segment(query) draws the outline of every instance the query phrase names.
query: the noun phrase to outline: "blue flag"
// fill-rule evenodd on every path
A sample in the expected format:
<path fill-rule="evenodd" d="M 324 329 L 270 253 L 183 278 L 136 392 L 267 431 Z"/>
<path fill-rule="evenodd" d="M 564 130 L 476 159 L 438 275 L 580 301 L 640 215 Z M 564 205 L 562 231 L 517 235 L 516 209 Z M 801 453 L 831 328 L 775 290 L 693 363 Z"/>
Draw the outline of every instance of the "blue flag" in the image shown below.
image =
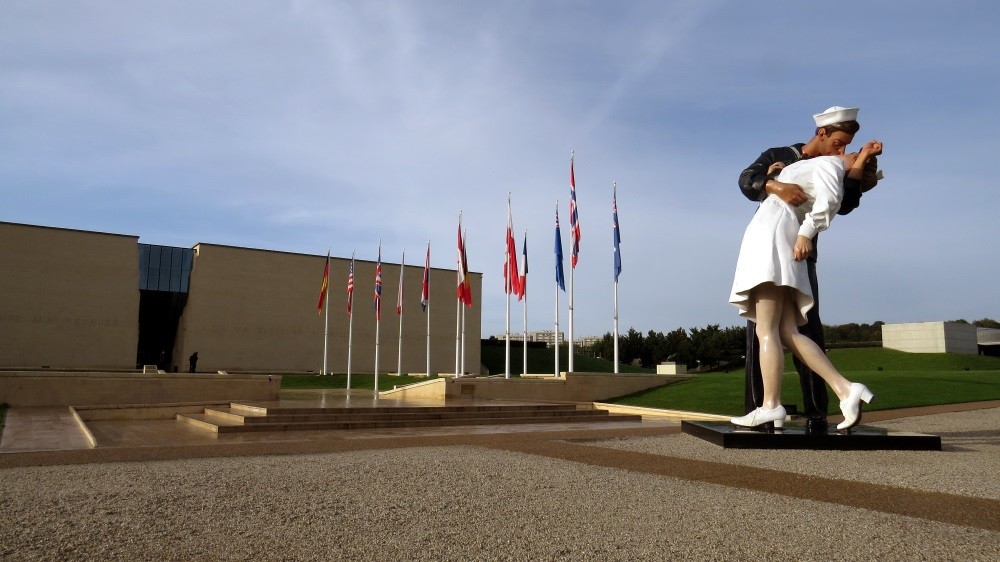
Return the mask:
<path fill-rule="evenodd" d="M 614 277 L 616 283 L 617 281 L 622 269 L 620 247 L 620 233 L 618 215 L 616 200 L 616 187 L 613 196 L 613 227 L 614 249 Z"/>
<path fill-rule="evenodd" d="M 565 292 L 565 285 L 563 265 L 563 254 L 559 221 L 558 208 L 556 211 L 555 234 L 555 241 L 554 245 L 555 257 L 555 274 L 557 286 Z"/>

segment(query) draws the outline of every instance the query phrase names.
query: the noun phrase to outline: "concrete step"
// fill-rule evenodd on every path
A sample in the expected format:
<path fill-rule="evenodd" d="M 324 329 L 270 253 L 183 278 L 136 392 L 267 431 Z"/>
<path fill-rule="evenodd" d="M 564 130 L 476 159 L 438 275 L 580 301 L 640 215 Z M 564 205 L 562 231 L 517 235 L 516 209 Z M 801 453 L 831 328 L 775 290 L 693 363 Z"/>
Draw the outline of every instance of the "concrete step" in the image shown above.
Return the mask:
<path fill-rule="evenodd" d="M 417 413 L 432 410 L 443 412 L 479 412 L 502 411 L 575 410 L 581 409 L 575 404 L 528 404 L 498 405 L 494 404 L 437 406 L 433 407 L 421 406 L 397 407 L 390 406 L 378 407 L 305 407 L 271 406 L 249 403 L 234 403 L 230 403 L 229 413 L 251 416 L 282 414 L 334 414 L 389 413 Z"/>
<path fill-rule="evenodd" d="M 430 419 L 393 420 L 339 421 L 255 423 L 241 425 L 231 424 L 212 425 L 211 420 L 191 420 L 189 423 L 200 421 L 206 422 L 200 427 L 219 433 L 258 432 L 267 431 L 348 430 L 429 427 L 440 427 L 490 425 L 570 423 L 627 421 L 632 422 L 641 421 L 641 416 L 614 414 L 599 415 L 591 414 L 554 418 L 541 418 L 533 416 L 498 418 L 472 418 L 456 419 L 452 418 Z"/>
<path fill-rule="evenodd" d="M 225 419 L 238 420 L 246 424 L 271 423 L 329 422 L 346 421 L 406 421 L 428 419 L 471 419 L 475 418 L 496 419 L 520 417 L 555 418 L 563 418 L 581 415 L 608 415 L 604 410 L 556 410 L 510 411 L 501 410 L 481 412 L 472 411 L 444 412 L 428 409 L 420 412 L 339 413 L 335 414 L 273 414 L 265 416 L 251 416 L 243 417 L 233 414 L 228 414 Z"/>

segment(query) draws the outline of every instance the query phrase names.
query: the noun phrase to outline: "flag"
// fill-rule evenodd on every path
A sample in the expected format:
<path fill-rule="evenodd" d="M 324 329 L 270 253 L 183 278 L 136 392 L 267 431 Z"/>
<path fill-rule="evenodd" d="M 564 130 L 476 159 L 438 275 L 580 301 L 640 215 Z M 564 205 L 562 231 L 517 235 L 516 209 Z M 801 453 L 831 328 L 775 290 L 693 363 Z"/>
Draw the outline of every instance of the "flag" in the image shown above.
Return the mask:
<path fill-rule="evenodd" d="M 513 237 L 512 220 L 510 206 L 510 201 L 508 198 L 508 221 L 506 233 L 506 244 L 504 270 L 505 290 L 505 294 L 513 294 L 520 299 L 522 295 L 520 284 L 520 275 L 516 260 L 516 243 Z"/>
<path fill-rule="evenodd" d="M 404 250 L 400 267 L 399 286 L 398 284 L 397 298 L 396 309 L 397 315 L 402 315 L 403 303 L 403 276 L 405 265 L 405 250 Z"/>
<path fill-rule="evenodd" d="M 613 194 L 613 228 L 614 250 L 614 277 L 616 283 L 617 281 L 622 269 L 621 265 L 620 242 L 620 232 L 616 199 L 616 185 Z"/>
<path fill-rule="evenodd" d="M 422 284 L 421 299 L 420 303 L 422 310 L 426 312 L 429 302 L 429 280 L 430 246 L 430 242 L 428 242 L 425 260 L 425 264 Z"/>
<path fill-rule="evenodd" d="M 354 266 L 355 262 L 353 252 L 352 255 L 352 259 L 350 267 L 347 285 L 347 313 L 350 318 L 352 311 L 353 298 L 354 286 Z"/>
<path fill-rule="evenodd" d="M 571 267 L 575 269 L 578 261 L 578 257 L 580 246 L 581 232 L 578 215 L 575 184 L 574 163 L 574 158 L 571 153 L 571 169 L 570 176 L 571 192 L 570 207 L 571 235 Z"/>
<path fill-rule="evenodd" d="M 465 243 L 462 235 L 461 224 L 461 218 L 458 229 L 458 260 L 457 273 L 458 279 L 457 294 L 457 298 L 461 301 L 468 307 L 473 307 L 471 285 L 468 276 L 468 270 Z"/>
<path fill-rule="evenodd" d="M 374 292 L 374 296 L 373 298 L 377 321 L 380 320 L 381 306 L 382 278 L 382 270 L 380 252 L 380 244 L 379 242 L 378 257 L 376 267 L 376 272 Z"/>
<path fill-rule="evenodd" d="M 555 274 L 557 286 L 565 292 L 565 282 L 563 264 L 563 255 L 558 210 L 558 205 L 557 203 L 555 227 Z"/>
<path fill-rule="evenodd" d="M 526 246 L 527 244 L 527 236 L 525 231 L 524 242 L 522 247 L 523 255 L 523 259 L 522 263 L 523 267 L 521 277 L 520 275 L 521 295 L 522 297 L 526 297 L 526 279 L 528 271 L 528 267 L 527 250 Z"/>
<path fill-rule="evenodd" d="M 330 253 L 328 252 L 321 287 L 321 289 L 317 306 L 317 313 L 320 314 L 323 308 L 329 283 L 329 275 Z"/>

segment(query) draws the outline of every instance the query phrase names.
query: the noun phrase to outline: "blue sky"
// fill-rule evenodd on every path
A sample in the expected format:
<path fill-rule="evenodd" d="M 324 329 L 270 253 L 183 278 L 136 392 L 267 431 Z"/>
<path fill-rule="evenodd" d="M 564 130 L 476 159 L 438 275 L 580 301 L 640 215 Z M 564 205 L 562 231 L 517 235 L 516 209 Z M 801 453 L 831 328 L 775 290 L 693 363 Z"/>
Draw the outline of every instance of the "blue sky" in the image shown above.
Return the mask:
<path fill-rule="evenodd" d="M 529 237 L 529 330 L 551 329 L 553 322 L 553 219 L 558 199 L 566 244 L 569 153 L 574 149 L 583 246 L 575 278 L 575 335 L 602 334 L 612 329 L 611 185 L 617 180 L 623 260 L 619 302 L 621 326 L 648 331 L 741 323 L 727 300 L 742 232 L 756 207 L 737 191 L 737 174 L 768 147 L 806 141 L 812 134 L 811 115 L 833 105 L 861 106 L 855 147 L 874 137 L 885 142 L 885 181 L 819 239 L 822 316 L 825 323 L 1000 318 L 997 294 L 1000 192 L 996 177 L 1000 52 L 1000 4 L 993 2 L 841 2 L 825 7 L 806 2 L 674 1 L 424 2 L 226 1 L 125 2 L 114 0 L 65 2 L 0 0 L 0 220 L 138 235 L 142 242 L 190 247 L 205 242 L 323 255 L 329 246 L 335 255 L 374 260 L 379 237 L 388 262 L 407 249 L 410 263 L 419 263 L 427 239 L 432 241 L 432 266 L 454 268 L 458 210 L 465 214 L 471 269 L 483 273 L 483 334 L 504 330 L 503 256 L 507 193 L 511 192 L 515 230 Z M 512 304 L 512 326 L 521 326 L 521 308 Z"/>

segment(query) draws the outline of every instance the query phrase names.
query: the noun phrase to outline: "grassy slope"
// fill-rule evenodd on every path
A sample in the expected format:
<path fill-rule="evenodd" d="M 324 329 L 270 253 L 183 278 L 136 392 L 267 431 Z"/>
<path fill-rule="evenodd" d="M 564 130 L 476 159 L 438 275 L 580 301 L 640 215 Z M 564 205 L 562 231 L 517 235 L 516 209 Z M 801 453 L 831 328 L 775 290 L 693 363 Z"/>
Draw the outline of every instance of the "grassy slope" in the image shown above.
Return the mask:
<path fill-rule="evenodd" d="M 878 396 L 869 409 L 885 409 L 1000 399 L 1000 358 L 953 354 L 913 354 L 879 348 L 833 349 L 829 357 L 848 379 L 866 383 Z M 743 401 L 743 368 L 736 371 L 707 373 L 690 380 L 612 400 L 618 403 L 725 414 L 741 413 Z M 283 375 L 282 388 L 346 388 L 346 375 L 338 374 L 324 377 L 313 375 Z M 801 404 L 800 386 L 789 356 L 786 362 L 786 373 L 783 384 L 782 401 L 787 404 Z M 529 371 L 535 373 L 551 373 L 555 365 L 552 350 L 528 348 Z M 503 373 L 505 348 L 501 346 L 482 346 L 482 361 L 493 374 Z M 611 372 L 611 361 L 576 356 L 574 368 L 584 372 Z M 379 382 L 380 390 L 427 379 L 419 377 L 397 377 L 382 375 Z M 351 388 L 374 389 L 374 377 L 370 374 L 354 374 Z M 512 374 L 519 375 L 522 369 L 521 347 L 512 344 Z M 653 371 L 622 364 L 621 372 L 651 372 Z M 560 360 L 561 371 L 566 369 L 567 355 L 563 348 Z M 839 412 L 835 398 L 831 402 L 831 413 Z"/>
<path fill-rule="evenodd" d="M 830 359 L 847 378 L 868 385 L 876 395 L 876 401 L 867 409 L 886 409 L 1000 399 L 1000 358 L 952 354 L 912 354 L 878 348 L 831 350 Z M 725 414 L 742 412 L 744 371 L 740 370 L 727 373 L 708 373 L 691 380 L 613 400 L 618 403 Z M 801 404 L 800 386 L 789 359 L 786 363 L 786 370 L 782 390 L 782 403 Z M 833 414 L 839 412 L 835 397 L 832 397 L 830 410 Z"/>

